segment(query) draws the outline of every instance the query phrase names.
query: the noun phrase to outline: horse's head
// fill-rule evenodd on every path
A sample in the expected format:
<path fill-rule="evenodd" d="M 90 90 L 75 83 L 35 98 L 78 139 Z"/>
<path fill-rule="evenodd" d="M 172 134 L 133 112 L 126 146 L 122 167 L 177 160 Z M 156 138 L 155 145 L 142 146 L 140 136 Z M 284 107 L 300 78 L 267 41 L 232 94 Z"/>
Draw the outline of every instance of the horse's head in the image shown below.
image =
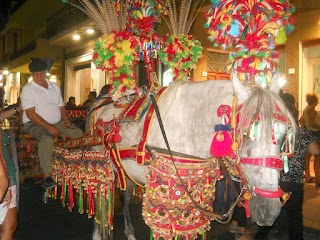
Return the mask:
<path fill-rule="evenodd" d="M 239 99 L 237 125 L 236 130 L 238 138 L 239 147 L 240 165 L 240 173 L 245 191 L 246 191 L 245 198 L 248 200 L 250 213 L 253 221 L 262 226 L 271 226 L 279 214 L 282 206 L 281 199 L 283 193 L 279 185 L 279 177 L 280 171 L 283 167 L 283 162 L 280 156 L 283 143 L 286 138 L 289 128 L 293 131 L 293 137 L 295 133 L 295 126 L 290 127 L 291 122 L 294 126 L 295 121 L 286 108 L 284 103 L 278 95 L 280 88 L 277 83 L 280 75 L 275 75 L 269 88 L 263 88 L 256 86 L 250 89 L 243 86 L 234 75 L 232 80 L 237 97 Z"/>

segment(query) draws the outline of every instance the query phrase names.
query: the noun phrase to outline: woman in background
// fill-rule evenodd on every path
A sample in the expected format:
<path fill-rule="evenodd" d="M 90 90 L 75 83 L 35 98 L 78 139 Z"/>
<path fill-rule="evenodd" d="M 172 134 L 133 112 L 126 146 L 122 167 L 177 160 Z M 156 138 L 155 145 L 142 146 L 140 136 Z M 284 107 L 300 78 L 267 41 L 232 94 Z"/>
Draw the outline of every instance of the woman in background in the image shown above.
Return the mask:
<path fill-rule="evenodd" d="M 306 100 L 308 104 L 308 105 L 303 111 L 303 113 L 299 121 L 301 126 L 306 128 L 308 130 L 320 141 L 320 116 L 316 110 L 315 109 L 315 108 L 318 104 L 318 98 L 316 94 L 307 94 L 306 96 Z M 314 156 L 314 161 L 315 183 L 315 187 L 319 187 L 320 183 L 320 156 Z M 305 182 L 311 182 L 312 179 L 310 175 L 310 159 L 312 154 L 308 153 L 305 157 L 305 162 L 306 166 L 305 171 Z"/>

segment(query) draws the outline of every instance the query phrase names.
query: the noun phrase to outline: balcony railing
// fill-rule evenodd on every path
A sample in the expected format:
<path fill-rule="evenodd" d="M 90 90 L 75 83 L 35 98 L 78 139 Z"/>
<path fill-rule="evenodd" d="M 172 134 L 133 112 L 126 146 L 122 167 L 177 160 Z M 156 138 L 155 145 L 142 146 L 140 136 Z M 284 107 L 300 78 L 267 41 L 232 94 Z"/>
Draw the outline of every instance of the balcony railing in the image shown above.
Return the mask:
<path fill-rule="evenodd" d="M 86 14 L 79 10 L 69 5 L 65 5 L 67 6 L 65 7 L 47 19 L 47 38 L 51 38 L 60 34 L 75 27 L 88 20 L 89 18 Z"/>
<path fill-rule="evenodd" d="M 13 3 L 10 9 L 10 15 L 11 15 L 19 9 L 26 1 L 27 0 L 21 0 L 17 1 L 14 1 L 14 5 Z"/>
<path fill-rule="evenodd" d="M 14 60 L 19 57 L 24 55 L 33 50 L 36 49 L 36 41 L 32 41 L 18 50 L 12 53 L 7 53 L 2 55 L 2 60 L 1 64 L 4 66 L 9 64 L 9 62 Z"/>

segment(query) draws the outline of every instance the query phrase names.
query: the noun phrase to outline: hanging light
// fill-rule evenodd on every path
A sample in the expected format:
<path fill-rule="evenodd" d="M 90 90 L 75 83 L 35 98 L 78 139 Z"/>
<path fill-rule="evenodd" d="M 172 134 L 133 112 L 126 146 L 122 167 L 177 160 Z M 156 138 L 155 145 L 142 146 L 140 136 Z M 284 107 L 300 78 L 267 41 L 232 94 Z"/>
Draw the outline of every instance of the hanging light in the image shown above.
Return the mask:
<path fill-rule="evenodd" d="M 87 27 L 86 33 L 90 35 L 94 33 L 95 31 L 93 27 L 89 27 L 88 29 Z"/>
<path fill-rule="evenodd" d="M 9 71 L 7 70 L 3 70 L 3 74 L 6 75 L 10 74 L 9 73 Z"/>
<path fill-rule="evenodd" d="M 79 32 L 77 32 L 73 34 L 73 37 L 72 35 L 73 40 L 77 41 L 81 39 L 81 36 Z"/>

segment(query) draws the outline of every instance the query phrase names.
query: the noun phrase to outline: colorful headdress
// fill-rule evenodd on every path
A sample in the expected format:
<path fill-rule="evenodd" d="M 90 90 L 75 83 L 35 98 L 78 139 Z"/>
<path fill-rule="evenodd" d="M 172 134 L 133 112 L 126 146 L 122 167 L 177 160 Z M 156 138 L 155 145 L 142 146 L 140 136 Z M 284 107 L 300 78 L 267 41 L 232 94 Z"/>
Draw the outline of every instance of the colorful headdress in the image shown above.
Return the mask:
<path fill-rule="evenodd" d="M 131 32 L 139 37 L 140 43 L 139 50 L 139 54 L 140 60 L 144 61 L 145 68 L 149 82 L 150 87 L 152 83 L 151 73 L 155 71 L 155 59 L 158 58 L 159 52 L 162 48 L 163 44 L 163 41 L 161 37 L 157 35 L 154 29 L 160 20 L 160 14 L 161 6 L 157 0 L 130 0 L 129 3 L 129 13 L 128 28 Z"/>
<path fill-rule="evenodd" d="M 263 86 L 267 85 L 270 81 L 274 72 L 278 71 L 278 54 L 273 50 L 276 44 L 283 44 L 287 40 L 286 35 L 294 30 L 292 14 L 296 9 L 286 0 L 213 0 L 211 10 L 206 14 L 207 20 L 205 27 L 209 35 L 210 41 L 214 43 L 214 46 L 219 46 L 225 49 L 235 45 L 237 51 L 230 54 L 228 70 L 233 69 L 236 74 L 238 74 L 239 79 L 250 84 L 258 83 Z"/>
<path fill-rule="evenodd" d="M 162 46 L 162 39 L 155 34 L 153 30 L 158 21 L 159 9 L 159 4 L 157 0 L 111 0 L 105 1 L 97 0 L 93 1 L 87 0 L 78 0 L 79 4 L 74 3 L 67 0 L 62 0 L 62 2 L 67 3 L 79 9 L 89 16 L 97 25 L 103 35 L 97 41 L 94 49 L 93 60 L 97 68 L 108 71 L 113 82 L 113 85 L 110 92 L 114 100 L 118 100 L 123 96 L 138 92 L 135 82 L 135 77 L 133 69 L 136 62 L 140 60 L 144 60 L 146 67 L 149 78 L 150 72 L 155 71 L 155 66 L 153 58 L 158 57 L 158 52 Z"/>

